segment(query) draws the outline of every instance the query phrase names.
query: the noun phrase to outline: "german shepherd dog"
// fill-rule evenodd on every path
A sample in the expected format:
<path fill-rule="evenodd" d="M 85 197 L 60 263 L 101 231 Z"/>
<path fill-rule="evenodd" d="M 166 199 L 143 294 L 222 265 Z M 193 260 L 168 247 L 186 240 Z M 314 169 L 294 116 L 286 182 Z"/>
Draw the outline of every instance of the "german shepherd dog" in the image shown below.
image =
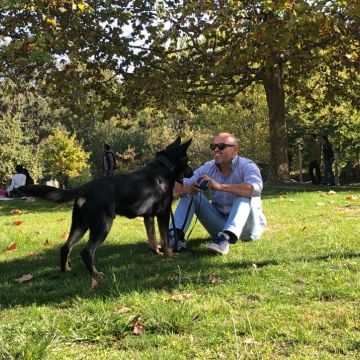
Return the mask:
<path fill-rule="evenodd" d="M 89 228 L 89 241 L 81 252 L 81 256 L 88 270 L 93 278 L 103 274 L 97 271 L 94 262 L 94 257 L 96 249 L 105 239 L 109 232 L 116 214 L 132 218 L 140 216 L 144 218 L 149 247 L 157 253 L 159 252 L 155 235 L 154 216 L 157 219 L 163 253 L 168 256 L 172 256 L 172 251 L 167 244 L 167 235 L 173 196 L 172 192 L 175 181 L 180 182 L 183 177 L 188 177 L 192 175 L 192 171 L 188 164 L 187 149 L 191 143 L 191 139 L 182 145 L 179 136 L 174 142 L 161 151 L 157 153 L 155 159 L 143 168 L 132 172 L 96 179 L 76 189 L 63 190 L 44 185 L 29 185 L 18 188 L 23 194 L 36 197 L 55 202 L 60 203 L 75 199 L 72 214 L 72 222 L 68 239 L 61 248 L 60 263 L 62 272 L 71 270 L 69 262 L 69 258 L 72 248 L 84 235 Z"/>

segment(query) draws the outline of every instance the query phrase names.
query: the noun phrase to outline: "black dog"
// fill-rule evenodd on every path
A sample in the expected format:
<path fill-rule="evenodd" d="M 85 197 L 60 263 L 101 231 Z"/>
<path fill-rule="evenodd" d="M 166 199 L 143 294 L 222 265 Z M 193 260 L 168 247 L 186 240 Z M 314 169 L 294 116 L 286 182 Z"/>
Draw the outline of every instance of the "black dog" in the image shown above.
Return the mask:
<path fill-rule="evenodd" d="M 81 256 L 92 277 L 100 274 L 94 264 L 94 256 L 96 248 L 104 241 L 110 230 L 116 214 L 132 218 L 143 216 L 147 234 L 149 247 L 155 251 L 159 252 L 155 236 L 154 217 L 157 218 L 162 248 L 165 255 L 172 256 L 172 250 L 168 247 L 167 236 L 171 207 L 173 196 L 172 192 L 175 181 L 181 181 L 182 176 L 189 177 L 193 174 L 188 164 L 187 150 L 192 140 L 182 144 L 179 136 L 174 142 L 158 153 L 153 161 L 141 169 L 128 173 L 96 179 L 76 189 L 70 190 L 61 190 L 53 187 L 42 185 L 34 185 L 24 186 L 18 189 L 24 194 L 60 203 L 75 199 L 72 214 L 72 222 L 69 236 L 66 243 L 61 249 L 61 271 L 70 271 L 69 256 L 73 245 L 80 240 L 89 228 L 90 233 L 89 241 L 81 252 Z"/>

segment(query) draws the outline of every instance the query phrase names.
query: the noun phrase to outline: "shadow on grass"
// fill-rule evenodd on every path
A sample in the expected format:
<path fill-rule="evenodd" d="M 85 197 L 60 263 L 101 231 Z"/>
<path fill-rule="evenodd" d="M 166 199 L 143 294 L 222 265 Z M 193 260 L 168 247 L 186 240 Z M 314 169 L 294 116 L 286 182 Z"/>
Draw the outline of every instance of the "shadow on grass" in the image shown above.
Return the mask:
<path fill-rule="evenodd" d="M 137 291 L 141 292 L 162 289 L 170 289 L 180 284 L 177 280 L 179 271 L 183 271 L 189 278 L 198 272 L 205 271 L 209 273 L 209 260 L 214 259 L 214 255 L 207 253 L 205 249 L 197 249 L 196 254 L 186 251 L 171 258 L 154 254 L 148 249 L 146 241 L 133 244 L 116 244 L 106 243 L 97 249 L 95 260 L 97 268 L 105 273 L 105 277 L 100 279 L 101 287 L 95 291 L 90 289 L 91 279 L 80 256 L 80 252 L 86 241 L 74 247 L 71 258 L 72 262 L 72 271 L 62 274 L 59 267 L 60 251 L 60 245 L 55 248 L 50 248 L 34 256 L 27 256 L 15 259 L 11 258 L 0 264 L 0 308 L 10 307 L 18 305 L 30 305 L 35 303 L 39 305 L 50 305 L 66 306 L 75 297 L 86 298 L 111 296 L 115 289 L 117 295 Z M 34 279 L 25 283 L 19 283 L 14 280 L 25 274 L 32 274 Z M 195 247 L 204 242 L 195 240 Z"/>
<path fill-rule="evenodd" d="M 99 270 L 107 274 L 101 281 L 101 288 L 96 290 L 90 289 L 90 277 L 80 257 L 81 244 L 74 249 L 72 259 L 73 268 L 71 272 L 61 273 L 58 266 L 59 258 L 59 248 L 51 248 L 36 256 L 10 260 L 0 264 L 0 309 L 18 305 L 29 306 L 33 304 L 66 307 L 71 306 L 73 298 L 80 298 L 84 299 L 97 297 L 106 298 L 114 296 L 118 297 L 131 292 L 145 292 L 163 290 L 170 291 L 179 286 L 190 282 L 196 285 L 205 285 L 211 273 L 220 273 L 230 269 L 242 271 L 252 269 L 255 263 L 258 268 L 270 266 L 277 266 L 285 263 L 327 261 L 334 258 L 345 258 L 349 259 L 360 257 L 360 253 L 353 252 L 340 254 L 335 252 L 312 257 L 301 257 L 281 260 L 273 259 L 258 261 L 251 261 L 229 262 L 226 257 L 218 257 L 207 252 L 205 245 L 209 239 L 191 239 L 190 243 L 194 253 L 186 251 L 172 258 L 155 255 L 148 250 L 146 243 L 124 244 L 105 244 L 97 250 L 96 261 Z M 14 279 L 30 272 L 34 277 L 31 282 L 20 284 Z"/>
<path fill-rule="evenodd" d="M 334 259 L 352 259 L 360 257 L 360 252 L 350 252 L 344 253 L 334 252 L 332 253 L 324 254 L 316 256 L 310 257 L 298 257 L 289 259 L 279 260 L 273 259 L 261 261 L 255 261 L 253 262 L 249 261 L 245 261 L 228 263 L 227 266 L 232 269 L 245 269 L 254 267 L 255 264 L 257 268 L 261 268 L 269 266 L 276 266 L 286 264 L 296 263 L 300 262 L 309 263 L 315 262 L 328 261 Z"/>
<path fill-rule="evenodd" d="M 59 204 L 40 200 L 32 201 L 34 200 L 21 200 L 16 199 L 9 201 L 4 201 L 0 202 L 0 216 L 8 216 L 12 209 L 20 209 L 21 211 L 29 213 L 34 212 L 33 213 L 54 211 L 58 212 L 67 211 L 71 210 L 73 206 L 73 202 Z"/>

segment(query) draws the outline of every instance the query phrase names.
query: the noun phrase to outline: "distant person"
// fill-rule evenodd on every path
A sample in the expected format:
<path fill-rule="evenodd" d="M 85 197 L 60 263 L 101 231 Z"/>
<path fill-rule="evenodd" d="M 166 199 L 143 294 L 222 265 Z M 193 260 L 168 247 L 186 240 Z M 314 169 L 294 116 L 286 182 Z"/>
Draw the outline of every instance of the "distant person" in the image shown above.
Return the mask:
<path fill-rule="evenodd" d="M 333 163 L 335 158 L 333 149 L 327 135 L 323 135 L 322 137 L 323 141 L 322 149 L 324 162 L 324 174 L 323 185 L 329 185 L 334 186 L 335 184 L 335 177 L 332 168 Z"/>
<path fill-rule="evenodd" d="M 6 196 L 12 198 L 20 197 L 22 196 L 17 189 L 21 186 L 25 185 L 26 183 L 26 176 L 23 172 L 24 168 L 20 165 L 16 165 L 15 171 L 17 172 L 12 176 L 12 177 L 10 186 L 7 188 L 6 192 Z"/>
<path fill-rule="evenodd" d="M 103 164 L 103 168 L 104 176 L 110 176 L 114 174 L 114 170 L 116 169 L 116 161 L 115 156 L 109 144 L 104 144 L 103 147 L 104 151 Z"/>
<path fill-rule="evenodd" d="M 315 133 L 314 133 L 310 135 L 310 136 L 308 144 L 309 160 L 309 165 L 308 172 L 310 176 L 312 183 L 312 184 L 317 185 L 321 184 L 321 173 L 320 169 L 321 153 L 321 145 L 319 142 Z M 314 171 L 315 169 L 316 176 L 314 175 Z"/>
<path fill-rule="evenodd" d="M 27 168 L 23 168 L 23 173 L 26 177 L 26 185 L 33 185 L 34 183 L 34 181 L 29 172 Z"/>

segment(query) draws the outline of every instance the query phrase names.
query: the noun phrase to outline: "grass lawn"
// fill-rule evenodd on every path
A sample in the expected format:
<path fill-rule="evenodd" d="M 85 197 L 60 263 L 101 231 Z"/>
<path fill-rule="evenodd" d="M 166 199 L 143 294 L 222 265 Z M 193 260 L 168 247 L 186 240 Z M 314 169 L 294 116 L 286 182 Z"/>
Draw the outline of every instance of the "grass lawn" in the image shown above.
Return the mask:
<path fill-rule="evenodd" d="M 266 359 L 360 359 L 360 194 L 360 192 L 336 191 L 335 195 L 325 192 L 286 192 L 267 190 L 262 198 L 269 226 L 260 241 L 239 243 L 231 246 L 229 255 L 222 257 L 208 253 L 206 248 L 209 238 L 198 222 L 188 243 L 195 252 L 184 252 L 172 258 L 157 256 L 147 250 L 145 230 L 141 219 L 130 220 L 118 217 L 105 243 L 96 253 L 97 268 L 106 274 L 99 289 L 91 289 L 90 278 L 79 255 L 83 242 L 74 248 L 72 259 L 72 272 L 62 274 L 59 270 L 59 247 L 64 243 L 71 221 L 71 204 L 57 205 L 40 201 L 12 201 L 0 203 L 0 359 Z M 21 283 L 14 280 L 25 274 L 33 274 L 32 281 Z M 22 214 L 11 214 L 11 209 L 21 209 Z M 16 250 L 6 250 L 11 243 L 16 243 Z M 351 194 L 356 195 L 359 199 L 347 199 Z"/>

